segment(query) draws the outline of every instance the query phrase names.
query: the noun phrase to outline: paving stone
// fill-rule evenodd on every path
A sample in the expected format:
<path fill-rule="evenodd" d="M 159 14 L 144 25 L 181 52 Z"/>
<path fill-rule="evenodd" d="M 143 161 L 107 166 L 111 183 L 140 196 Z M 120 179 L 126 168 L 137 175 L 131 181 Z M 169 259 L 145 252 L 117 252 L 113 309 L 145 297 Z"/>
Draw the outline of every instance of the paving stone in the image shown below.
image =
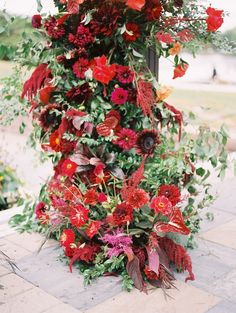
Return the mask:
<path fill-rule="evenodd" d="M 236 306 L 236 296 L 235 292 L 236 288 L 236 269 L 235 269 L 231 271 L 221 279 L 216 280 L 214 283 L 212 283 L 211 289 L 213 294 L 218 295 L 222 295 L 223 298 L 234 303 Z"/>
<path fill-rule="evenodd" d="M 10 235 L 16 232 L 15 231 L 13 228 L 12 228 L 6 223 L 2 224 L 0 224 L 0 238 L 2 238 L 8 235 Z"/>
<path fill-rule="evenodd" d="M 87 313 L 119 313 L 123 312 L 132 313 L 182 313 L 187 312 L 204 313 L 218 303 L 221 299 L 187 284 L 176 281 L 176 285 L 179 290 L 174 289 L 168 290 L 168 293 L 171 298 L 165 298 L 162 290 L 153 290 L 147 295 L 136 290 L 132 291 L 131 293 L 123 292 L 118 295 L 95 307 L 84 312 Z"/>
<path fill-rule="evenodd" d="M 214 207 L 207 208 L 200 211 L 200 216 L 201 216 L 203 220 L 201 222 L 201 228 L 200 233 L 202 233 L 214 228 L 235 218 L 235 216 L 231 213 L 230 213 L 216 209 L 214 205 L 212 206 Z M 213 214 L 214 215 L 214 219 L 213 221 L 209 221 L 206 217 L 206 213 L 208 213 L 208 212 Z"/>
<path fill-rule="evenodd" d="M 11 298 L 8 302 L 1 305 L 0 303 L 0 312 L 3 313 L 42 313 L 46 311 L 50 312 L 50 308 L 61 304 L 61 302 L 52 296 L 43 291 L 38 288 L 35 288 L 35 287 L 30 290 L 26 292 L 20 294 Z M 63 313 L 67 313 L 66 311 Z"/>
<path fill-rule="evenodd" d="M 58 246 L 58 242 L 54 240 L 49 240 L 45 241 L 45 237 L 42 235 L 38 233 L 24 233 L 22 234 L 16 233 L 5 237 L 4 239 L 24 248 L 25 249 L 31 252 L 36 252 L 40 249 L 41 245 L 43 249 L 47 248 L 51 246 Z M 45 242 L 45 244 L 42 246 L 44 242 Z"/>
<path fill-rule="evenodd" d="M 236 219 L 231 220 L 231 221 L 216 227 L 200 235 L 203 239 L 218 243 L 225 246 L 235 249 L 236 249 L 236 239 L 235 241 L 236 235 Z"/>
<path fill-rule="evenodd" d="M 8 274 L 11 273 L 9 269 L 5 268 L 5 267 L 0 265 L 0 277 Z"/>
<path fill-rule="evenodd" d="M 105 277 L 98 280 L 91 285 L 84 287 L 83 278 L 75 268 L 71 274 L 69 271 L 69 267 L 60 261 L 58 257 L 61 251 L 52 247 L 43 250 L 37 255 L 32 255 L 28 257 L 21 259 L 17 264 L 21 271 L 17 272 L 23 278 L 51 294 L 52 295 L 78 309 L 85 309 L 98 304 L 115 295 L 121 292 L 121 286 L 120 279 L 115 277 Z"/>
<path fill-rule="evenodd" d="M 83 312 L 79 311 L 76 309 L 66 304 L 63 303 L 58 305 L 54 307 L 53 307 L 48 310 L 41 312 L 44 313 L 81 313 Z"/>
<path fill-rule="evenodd" d="M 18 260 L 30 254 L 31 254 L 31 252 L 9 241 L 4 238 L 0 238 L 0 250 L 4 252 L 9 257 L 14 261 Z"/>
<path fill-rule="evenodd" d="M 3 303 L 7 303 L 11 301 L 12 301 L 15 296 L 31 289 L 34 287 L 33 285 L 15 274 L 12 273 L 1 277 L 1 281 L 0 282 L 1 286 L 0 293 L 0 302 Z M 1 307 L 0 308 L 0 312 L 2 312 Z"/>
<path fill-rule="evenodd" d="M 208 311 L 206 312 L 209 313 L 235 313 L 236 311 L 236 304 L 232 303 L 228 301 L 222 301 Z"/>

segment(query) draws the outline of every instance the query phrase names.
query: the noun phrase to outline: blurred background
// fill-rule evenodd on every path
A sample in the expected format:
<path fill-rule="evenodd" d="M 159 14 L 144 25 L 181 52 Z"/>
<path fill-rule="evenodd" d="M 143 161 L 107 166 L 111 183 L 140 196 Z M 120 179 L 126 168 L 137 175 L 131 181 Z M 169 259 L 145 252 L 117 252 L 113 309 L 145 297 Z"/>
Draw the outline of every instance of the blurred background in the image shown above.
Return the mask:
<path fill-rule="evenodd" d="M 231 151 L 236 151 L 236 52 L 227 53 L 219 50 L 216 45 L 215 47 L 206 47 L 194 59 L 189 52 L 183 52 L 183 59 L 190 63 L 189 69 L 184 77 L 176 80 L 172 80 L 173 66 L 168 60 L 162 59 L 160 61 L 159 79 L 160 83 L 173 87 L 172 95 L 167 99 L 169 103 L 186 112 L 192 111 L 197 117 L 189 131 L 194 132 L 201 125 L 209 126 L 214 129 L 219 129 L 223 123 L 228 130 L 230 137 L 228 148 Z M 51 169 L 50 162 L 40 166 L 34 157 L 34 151 L 27 148 L 27 154 L 25 146 L 31 127 L 30 118 L 25 118 L 24 122 L 26 126 L 24 135 L 19 135 L 19 127 L 22 121 L 17 120 L 10 126 L 6 127 L 0 126 L 0 160 L 6 161 L 16 168 L 19 176 L 26 182 L 26 188 L 36 193 L 38 190 L 39 183 L 44 181 L 50 173 Z M 14 52 L 23 32 L 29 37 L 32 31 L 30 16 L 37 13 L 37 0 L 0 0 L 0 79 L 12 73 Z M 221 29 L 223 36 L 234 42 L 236 48 L 236 2 L 231 0 L 211 0 L 212 7 L 224 10 L 226 14 L 224 23 Z M 43 12 L 48 13 L 54 13 L 55 11 L 52 0 L 42 0 L 43 8 Z M 6 31 L 5 26 L 6 20 L 10 21 L 14 16 L 14 20 Z M 0 116 L 0 122 L 3 117 Z"/>

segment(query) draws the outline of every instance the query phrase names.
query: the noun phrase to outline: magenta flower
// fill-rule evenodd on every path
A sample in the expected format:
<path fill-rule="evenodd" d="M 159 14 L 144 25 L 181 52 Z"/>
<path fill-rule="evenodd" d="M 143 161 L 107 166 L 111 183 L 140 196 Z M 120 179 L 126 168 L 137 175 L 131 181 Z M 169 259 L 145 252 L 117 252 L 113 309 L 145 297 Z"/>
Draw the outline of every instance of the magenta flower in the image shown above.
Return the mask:
<path fill-rule="evenodd" d="M 102 237 L 100 239 L 107 244 L 108 244 L 109 248 L 108 246 L 107 256 L 110 258 L 112 258 L 114 256 L 118 256 L 131 248 L 132 242 L 132 236 L 130 236 L 126 235 L 122 229 L 117 229 L 112 232 L 113 233 L 108 233 L 106 234 Z"/>
<path fill-rule="evenodd" d="M 111 100 L 114 104 L 119 105 L 123 104 L 127 101 L 128 97 L 128 91 L 122 88 L 117 88 L 112 92 L 111 96 Z"/>
<path fill-rule="evenodd" d="M 128 150 L 132 149 L 135 145 L 136 143 L 137 137 L 136 133 L 132 130 L 130 129 L 124 128 L 120 130 L 120 131 L 117 135 L 118 137 L 114 143 L 118 145 L 118 146 L 124 150 Z"/>

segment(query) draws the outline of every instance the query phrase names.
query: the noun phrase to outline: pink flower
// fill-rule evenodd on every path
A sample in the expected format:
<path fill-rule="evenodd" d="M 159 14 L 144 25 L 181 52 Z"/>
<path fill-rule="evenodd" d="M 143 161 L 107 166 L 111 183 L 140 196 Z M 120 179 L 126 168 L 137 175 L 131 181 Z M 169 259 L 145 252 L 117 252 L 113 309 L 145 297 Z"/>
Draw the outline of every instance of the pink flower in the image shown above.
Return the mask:
<path fill-rule="evenodd" d="M 118 145 L 118 146 L 124 150 L 128 150 L 132 149 L 135 145 L 136 143 L 137 137 L 136 133 L 132 130 L 130 129 L 124 128 L 120 130 L 120 131 L 117 135 L 118 137 L 114 143 Z"/>
<path fill-rule="evenodd" d="M 150 208 L 154 210 L 157 214 L 160 213 L 164 215 L 168 215 L 171 211 L 172 207 L 172 204 L 169 199 L 164 196 L 158 196 L 153 198 L 150 204 Z"/>
<path fill-rule="evenodd" d="M 119 82 L 123 84 L 129 84 L 133 82 L 134 78 L 134 72 L 129 68 L 131 67 L 127 66 L 117 65 L 116 68 L 116 77 Z"/>
<path fill-rule="evenodd" d="M 128 97 L 128 91 L 122 88 L 117 88 L 112 92 L 111 96 L 111 99 L 114 104 L 119 105 L 123 104 L 127 101 Z"/>

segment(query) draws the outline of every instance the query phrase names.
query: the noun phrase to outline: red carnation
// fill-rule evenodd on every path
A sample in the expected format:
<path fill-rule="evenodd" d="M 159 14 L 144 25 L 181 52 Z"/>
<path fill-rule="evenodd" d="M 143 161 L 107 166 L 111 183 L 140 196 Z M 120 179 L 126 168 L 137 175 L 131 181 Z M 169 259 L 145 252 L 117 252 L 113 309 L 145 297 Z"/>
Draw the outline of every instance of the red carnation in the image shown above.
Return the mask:
<path fill-rule="evenodd" d="M 216 30 L 220 28 L 224 21 L 222 15 L 224 11 L 222 10 L 217 10 L 211 7 L 209 7 L 206 11 L 208 18 L 206 20 L 207 26 L 207 30 L 211 32 L 215 32 Z"/>
<path fill-rule="evenodd" d="M 55 17 L 50 17 L 49 19 L 45 21 L 44 26 L 46 31 L 48 35 L 49 36 L 53 39 L 59 39 L 65 35 L 65 30 L 63 26 L 62 25 L 58 25 L 57 20 L 56 21 Z"/>
<path fill-rule="evenodd" d="M 149 201 L 149 197 L 148 193 L 147 193 L 142 189 L 134 189 L 129 195 L 128 194 L 127 201 L 132 207 L 136 208 L 140 208 L 145 205 Z"/>
<path fill-rule="evenodd" d="M 37 14 L 35 15 L 33 15 L 31 22 L 32 23 L 32 27 L 35 28 L 41 28 L 42 24 L 42 19 L 41 15 Z"/>
<path fill-rule="evenodd" d="M 123 104 L 127 101 L 128 97 L 128 91 L 122 88 L 115 88 L 115 89 L 111 94 L 111 100 L 114 104 L 118 105 L 122 105 Z"/>
<path fill-rule="evenodd" d="M 78 166 L 79 165 L 69 159 L 68 159 L 64 161 L 61 166 L 61 175 L 70 177 L 71 178 L 75 173 Z"/>
<path fill-rule="evenodd" d="M 82 205 L 80 204 L 78 204 L 75 208 L 71 210 L 71 214 L 70 219 L 71 224 L 76 227 L 79 228 L 85 224 L 88 220 L 88 218 L 89 210 Z"/>
<path fill-rule="evenodd" d="M 115 64 L 109 65 L 107 63 L 107 59 L 105 55 L 101 56 L 103 57 L 99 57 L 95 58 L 96 65 L 94 66 L 93 71 L 93 78 L 102 83 L 107 84 L 113 79 L 115 75 L 115 71 L 116 67 Z"/>
<path fill-rule="evenodd" d="M 89 65 L 90 63 L 88 59 L 83 58 L 79 58 L 77 62 L 74 63 L 73 67 L 73 71 L 78 78 L 83 79 L 85 78 L 85 72 L 89 69 Z"/>
<path fill-rule="evenodd" d="M 112 216 L 114 224 L 118 226 L 126 225 L 128 223 L 132 222 L 133 218 L 133 207 L 130 205 L 126 203 L 122 203 L 118 205 L 117 205 L 114 212 Z"/>
<path fill-rule="evenodd" d="M 174 70 L 174 74 L 173 79 L 184 76 L 189 66 L 187 63 L 180 63 L 180 64 L 176 66 Z"/>
<path fill-rule="evenodd" d="M 96 235 L 101 227 L 102 223 L 101 221 L 94 221 L 89 224 L 87 230 L 86 228 L 86 233 L 87 235 L 90 239 L 93 238 L 94 235 Z"/>
<path fill-rule="evenodd" d="M 64 229 L 60 237 L 60 240 L 59 240 L 62 246 L 66 247 L 70 246 L 71 243 L 74 243 L 75 239 L 75 234 L 73 230 L 71 229 Z"/>
<path fill-rule="evenodd" d="M 123 128 L 117 134 L 118 138 L 113 142 L 116 144 L 121 148 L 124 150 L 128 150 L 132 149 L 135 145 L 136 143 L 137 137 L 136 133 L 132 130 L 131 129 Z"/>
<path fill-rule="evenodd" d="M 78 48 L 85 47 L 94 42 L 94 38 L 92 34 L 89 29 L 90 28 L 85 27 L 82 25 L 80 25 L 77 29 L 77 31 L 75 35 L 71 33 L 69 34 L 68 38 L 69 42 L 73 44 L 74 46 Z"/>
<path fill-rule="evenodd" d="M 126 30 L 123 34 L 123 37 L 125 41 L 129 42 L 133 42 L 137 40 L 141 35 L 140 33 L 139 26 L 137 24 L 133 23 L 128 23 L 124 26 L 126 26 Z"/>
<path fill-rule="evenodd" d="M 174 207 L 179 201 L 180 203 L 181 197 L 180 199 L 181 194 L 178 187 L 174 185 L 161 185 L 158 191 L 158 196 L 164 196 L 169 199 L 169 200 L 172 204 Z"/>
<path fill-rule="evenodd" d="M 171 211 L 172 207 L 172 205 L 168 198 L 164 196 L 157 196 L 159 197 L 155 197 L 151 200 L 150 207 L 151 209 L 155 209 L 154 210 L 157 214 L 160 213 L 164 215 L 168 215 Z"/>

